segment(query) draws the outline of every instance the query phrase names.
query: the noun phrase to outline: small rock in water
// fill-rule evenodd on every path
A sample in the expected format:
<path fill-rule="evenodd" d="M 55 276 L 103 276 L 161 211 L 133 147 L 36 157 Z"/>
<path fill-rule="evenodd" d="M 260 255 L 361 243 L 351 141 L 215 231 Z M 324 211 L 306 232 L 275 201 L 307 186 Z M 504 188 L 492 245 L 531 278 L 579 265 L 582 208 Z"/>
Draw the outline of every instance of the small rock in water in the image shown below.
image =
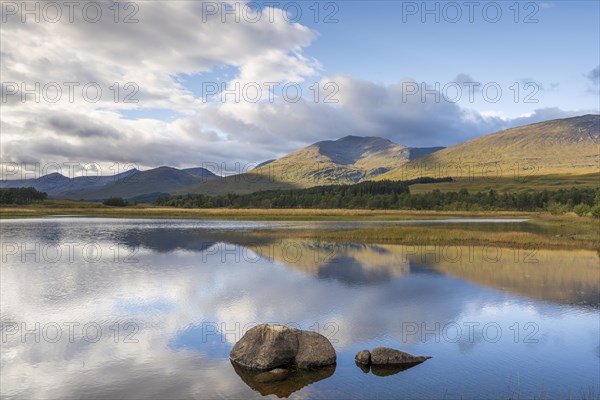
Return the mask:
<path fill-rule="evenodd" d="M 383 377 L 399 373 L 423 362 L 432 357 L 424 356 L 415 356 L 395 349 L 383 347 L 377 347 L 371 352 L 364 350 L 358 352 L 355 357 L 355 364 L 365 373 L 371 372 L 374 375 Z"/>
<path fill-rule="evenodd" d="M 371 353 L 367 350 L 362 350 L 357 353 L 355 357 L 355 361 L 357 364 L 369 366 L 371 362 Z"/>
<path fill-rule="evenodd" d="M 376 347 L 371 353 L 371 364 L 377 366 L 392 366 L 415 365 L 423 362 L 430 358 L 429 356 L 415 356 L 395 349 L 383 347 Z"/>

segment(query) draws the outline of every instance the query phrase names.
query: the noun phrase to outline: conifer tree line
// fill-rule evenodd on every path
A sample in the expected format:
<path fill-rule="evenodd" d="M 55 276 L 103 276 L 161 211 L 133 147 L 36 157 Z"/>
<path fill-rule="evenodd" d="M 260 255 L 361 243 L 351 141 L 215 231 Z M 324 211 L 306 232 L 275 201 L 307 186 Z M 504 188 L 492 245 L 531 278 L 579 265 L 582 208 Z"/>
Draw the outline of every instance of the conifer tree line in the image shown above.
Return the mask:
<path fill-rule="evenodd" d="M 426 193 L 410 193 L 410 185 L 417 183 L 449 182 L 452 178 L 420 178 L 410 181 L 370 181 L 349 185 L 337 185 L 321 186 L 303 189 L 262 191 L 246 194 L 209 195 L 201 194 L 192 194 L 162 197 L 155 201 L 155 205 L 182 208 L 233 208 L 318 209 L 427 210 L 452 211 L 548 211 L 554 214 L 560 214 L 571 211 L 581 216 L 590 214 L 600 219 L 600 188 L 575 188 L 554 190 L 511 192 L 498 192 L 492 189 L 487 191 L 471 192 L 466 189 L 452 192 L 442 192 L 436 189 Z M 8 188 L 0 189 L 0 204 L 28 204 L 46 200 L 48 195 L 31 187 L 26 188 Z M 112 197 L 102 202 L 107 206 L 126 206 L 135 204 L 119 197 Z"/>
<path fill-rule="evenodd" d="M 561 189 L 553 191 L 530 191 L 515 193 L 500 193 L 493 189 L 480 192 L 471 192 L 465 189 L 454 192 L 443 192 L 436 190 L 426 193 L 411 194 L 409 188 L 410 184 L 426 182 L 416 181 L 378 181 L 360 183 L 352 185 L 336 185 L 315 187 L 306 189 L 264 191 L 246 194 L 232 194 L 212 196 L 201 194 L 190 194 L 161 198 L 156 201 L 157 205 L 187 208 L 297 208 L 330 209 L 336 208 L 347 209 L 394 209 L 460 211 L 484 211 L 488 210 L 529 211 L 545 210 L 559 214 L 568 211 L 579 211 L 584 214 L 591 211 L 594 206 L 600 203 L 600 189 L 580 188 Z"/>
<path fill-rule="evenodd" d="M 0 204 L 29 204 L 36 201 L 42 201 L 48 198 L 47 193 L 39 191 L 32 187 L 23 187 L 21 188 L 4 188 L 0 189 Z"/>

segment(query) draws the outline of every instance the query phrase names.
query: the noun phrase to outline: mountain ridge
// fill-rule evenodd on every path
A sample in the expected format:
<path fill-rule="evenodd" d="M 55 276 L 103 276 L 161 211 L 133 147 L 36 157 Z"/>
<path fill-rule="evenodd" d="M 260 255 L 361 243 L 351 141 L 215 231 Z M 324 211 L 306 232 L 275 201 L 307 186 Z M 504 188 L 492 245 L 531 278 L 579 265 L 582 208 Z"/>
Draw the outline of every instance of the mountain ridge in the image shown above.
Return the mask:
<path fill-rule="evenodd" d="M 242 193 L 264 190 L 295 189 L 321 185 L 338 184 L 352 184 L 371 179 L 407 162 L 417 154 L 427 154 L 440 148 L 413 148 L 394 143 L 386 138 L 371 136 L 364 137 L 352 135 L 347 135 L 338 139 L 319 141 L 259 166 L 246 173 L 225 177 L 217 181 L 208 182 L 179 189 L 176 194 L 197 193 L 211 194 Z"/>
<path fill-rule="evenodd" d="M 202 167 L 180 169 L 163 166 L 144 171 L 134 169 L 112 176 L 69 178 L 56 173 L 30 180 L 0 181 L 0 188 L 32 186 L 54 198 L 97 200 L 115 196 L 146 201 L 169 194 L 203 193 L 208 195 L 234 193 L 247 193 L 265 190 L 294 189 L 335 184 L 352 184 L 370 180 L 405 180 L 428 176 L 434 178 L 453 177 L 458 181 L 464 178 L 500 172 L 505 175 L 519 174 L 529 176 L 536 174 L 549 177 L 556 173 L 566 176 L 586 176 L 587 182 L 595 174 L 600 174 L 600 115 L 589 114 L 571 118 L 550 120 L 508 129 L 478 137 L 447 148 L 435 147 L 416 148 L 394 143 L 390 139 L 373 136 L 364 137 L 349 135 L 333 140 L 319 141 L 274 160 L 265 161 L 246 173 L 221 177 Z M 434 188 L 436 184 L 430 184 L 427 188 Z"/>
<path fill-rule="evenodd" d="M 175 188 L 220 177 L 201 167 L 189 168 L 180 170 L 175 168 L 163 166 L 144 171 L 135 168 L 115 175 L 95 176 L 81 176 L 70 178 L 57 172 L 37 178 L 29 179 L 6 180 L 0 181 L 0 188 L 25 187 L 33 187 L 37 190 L 48 193 L 50 198 L 63 199 L 71 199 L 98 200 L 113 196 L 131 198 L 142 195 L 158 192 L 164 193 Z M 166 188 L 170 190 L 161 190 Z"/>
<path fill-rule="evenodd" d="M 498 174 L 508 177 L 518 174 L 522 176 L 557 174 L 587 174 L 600 172 L 600 115 L 588 114 L 582 116 L 544 121 L 507 129 L 475 138 L 421 157 L 377 177 L 377 179 L 412 179 L 427 171 L 438 174 L 432 177 L 450 176 L 454 178 L 464 178 L 469 174 L 476 177 Z"/>

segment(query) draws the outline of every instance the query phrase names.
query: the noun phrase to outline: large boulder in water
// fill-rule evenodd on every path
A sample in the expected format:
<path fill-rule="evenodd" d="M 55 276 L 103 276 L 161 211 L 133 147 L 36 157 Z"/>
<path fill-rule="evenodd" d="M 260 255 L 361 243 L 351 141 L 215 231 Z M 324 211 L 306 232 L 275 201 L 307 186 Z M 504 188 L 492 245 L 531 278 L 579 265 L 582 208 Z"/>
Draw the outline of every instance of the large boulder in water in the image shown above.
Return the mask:
<path fill-rule="evenodd" d="M 295 358 L 295 363 L 298 368 L 314 368 L 331 365 L 336 363 L 336 352 L 329 340 L 324 336 L 316 332 L 296 330 L 298 334 L 298 351 Z"/>
<path fill-rule="evenodd" d="M 295 366 L 299 368 L 313 368 L 331 365 L 336 363 L 336 354 L 334 348 L 326 337 L 314 332 L 300 330 L 279 325 L 261 324 L 250 329 L 244 335 L 234 346 L 229 356 L 232 362 L 247 369 L 268 371 L 280 367 Z"/>

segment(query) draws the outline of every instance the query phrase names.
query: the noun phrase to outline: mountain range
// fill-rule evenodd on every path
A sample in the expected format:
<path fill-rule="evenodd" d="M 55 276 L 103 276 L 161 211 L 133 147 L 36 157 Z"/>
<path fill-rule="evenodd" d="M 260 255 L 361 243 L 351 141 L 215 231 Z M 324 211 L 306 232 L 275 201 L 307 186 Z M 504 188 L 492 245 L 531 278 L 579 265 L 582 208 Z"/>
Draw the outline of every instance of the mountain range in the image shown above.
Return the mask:
<path fill-rule="evenodd" d="M 0 181 L 0 188 L 23 187 L 33 187 L 40 191 L 46 192 L 50 198 L 60 199 L 93 200 L 99 200 L 110 197 L 121 197 L 141 201 L 153 201 L 158 197 L 168 195 L 180 188 L 208 181 L 220 177 L 207 169 L 200 167 L 184 169 L 179 169 L 163 166 L 151 170 L 143 171 L 132 169 L 122 173 L 111 176 L 83 176 L 72 178 L 67 177 L 58 173 L 49 174 L 36 179 L 14 180 L 8 180 Z"/>
<path fill-rule="evenodd" d="M 19 187 L 33 187 L 48 194 L 50 198 L 96 200 L 115 196 L 146 202 L 171 194 L 202 193 L 208 194 L 245 193 L 263 190 L 302 188 L 321 185 L 358 183 L 366 180 L 399 179 L 410 179 L 423 176 L 463 178 L 467 175 L 472 176 L 507 175 L 516 173 L 525 174 L 577 176 L 597 176 L 600 184 L 600 115 L 585 115 L 578 117 L 547 121 L 488 134 L 448 148 L 438 147 L 414 148 L 394 143 L 385 138 L 348 136 L 335 140 L 327 140 L 318 142 L 277 159 L 266 161 L 246 173 L 222 177 L 202 167 L 180 169 L 164 166 L 144 171 L 133 169 L 114 176 L 84 177 L 69 178 L 56 173 L 33 179 L 0 181 L 0 188 Z"/>

